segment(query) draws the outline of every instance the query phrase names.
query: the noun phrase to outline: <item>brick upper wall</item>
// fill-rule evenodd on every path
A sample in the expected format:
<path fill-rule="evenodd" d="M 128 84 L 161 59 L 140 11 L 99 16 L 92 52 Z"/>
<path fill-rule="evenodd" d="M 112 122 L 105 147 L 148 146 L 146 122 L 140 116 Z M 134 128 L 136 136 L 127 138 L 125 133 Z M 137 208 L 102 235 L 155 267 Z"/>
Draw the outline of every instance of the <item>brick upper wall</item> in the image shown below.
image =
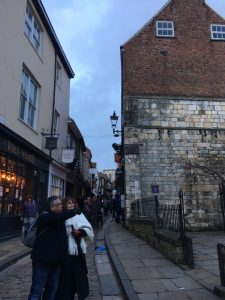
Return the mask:
<path fill-rule="evenodd" d="M 123 46 L 123 96 L 140 95 L 157 95 L 207 97 L 225 97 L 225 41 L 219 41 L 211 40 L 211 30 L 210 26 L 213 22 L 225 25 L 225 20 L 221 17 L 205 4 L 203 0 L 171 0 L 167 6 L 163 9 L 132 38 Z M 156 20 L 172 20 L 174 23 L 175 37 L 169 38 L 156 37 Z M 164 49 L 168 52 L 166 56 L 161 55 Z"/>

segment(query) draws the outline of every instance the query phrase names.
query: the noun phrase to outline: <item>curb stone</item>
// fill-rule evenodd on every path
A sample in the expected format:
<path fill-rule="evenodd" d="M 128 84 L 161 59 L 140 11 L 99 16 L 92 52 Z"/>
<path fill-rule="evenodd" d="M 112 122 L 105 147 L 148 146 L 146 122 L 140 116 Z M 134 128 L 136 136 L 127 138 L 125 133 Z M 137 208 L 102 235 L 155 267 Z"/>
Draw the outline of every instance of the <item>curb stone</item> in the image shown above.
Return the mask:
<path fill-rule="evenodd" d="M 8 267 L 12 264 L 16 263 L 17 261 L 30 254 L 31 252 L 30 248 L 20 252 L 10 257 L 6 260 L 1 263 L 0 264 L 0 271 L 2 271 Z"/>
<path fill-rule="evenodd" d="M 105 230 L 105 241 L 106 247 L 108 251 L 110 259 L 114 268 L 118 280 L 124 295 L 125 299 L 130 300 L 137 300 L 139 299 L 135 292 L 126 272 L 123 267 L 118 257 L 109 237 L 109 235 L 110 225 L 108 225 Z"/>

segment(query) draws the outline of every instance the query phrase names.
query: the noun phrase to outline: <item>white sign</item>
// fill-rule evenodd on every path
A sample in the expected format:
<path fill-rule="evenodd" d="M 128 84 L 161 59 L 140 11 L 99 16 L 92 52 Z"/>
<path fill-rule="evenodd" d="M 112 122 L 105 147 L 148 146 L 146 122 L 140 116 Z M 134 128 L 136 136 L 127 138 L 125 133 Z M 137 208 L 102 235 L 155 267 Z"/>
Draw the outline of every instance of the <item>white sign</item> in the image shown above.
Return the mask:
<path fill-rule="evenodd" d="M 73 162 L 74 156 L 74 149 L 63 149 L 62 152 L 62 163 L 69 163 Z"/>
<path fill-rule="evenodd" d="M 95 168 L 90 168 L 89 170 L 89 174 L 97 174 L 97 169 Z"/>

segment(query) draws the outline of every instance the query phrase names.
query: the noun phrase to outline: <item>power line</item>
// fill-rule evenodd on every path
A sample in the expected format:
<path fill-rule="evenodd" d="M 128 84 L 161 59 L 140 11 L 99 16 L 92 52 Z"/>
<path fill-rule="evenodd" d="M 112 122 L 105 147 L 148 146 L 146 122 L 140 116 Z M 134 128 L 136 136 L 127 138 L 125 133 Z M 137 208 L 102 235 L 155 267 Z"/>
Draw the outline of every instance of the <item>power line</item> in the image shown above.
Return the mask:
<path fill-rule="evenodd" d="M 105 137 L 110 138 L 108 137 L 113 138 L 113 136 L 111 135 L 105 135 L 99 136 L 101 135 L 97 136 L 98 135 L 94 136 L 82 136 L 85 138 L 107 138 Z"/>

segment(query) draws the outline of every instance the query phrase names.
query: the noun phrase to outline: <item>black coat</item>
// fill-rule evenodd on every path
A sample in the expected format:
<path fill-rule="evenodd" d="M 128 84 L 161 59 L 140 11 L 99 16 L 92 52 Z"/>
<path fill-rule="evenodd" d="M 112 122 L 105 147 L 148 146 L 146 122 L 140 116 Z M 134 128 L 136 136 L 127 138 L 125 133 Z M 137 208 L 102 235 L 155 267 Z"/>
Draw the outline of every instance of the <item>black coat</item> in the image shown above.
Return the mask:
<path fill-rule="evenodd" d="M 35 244 L 31 254 L 31 258 L 36 260 L 40 262 L 47 263 L 56 266 L 63 262 L 67 254 L 67 236 L 65 226 L 65 220 L 69 219 L 75 215 L 75 210 L 69 210 L 58 214 L 52 212 L 40 215 L 38 219 L 37 227 L 37 236 Z"/>

